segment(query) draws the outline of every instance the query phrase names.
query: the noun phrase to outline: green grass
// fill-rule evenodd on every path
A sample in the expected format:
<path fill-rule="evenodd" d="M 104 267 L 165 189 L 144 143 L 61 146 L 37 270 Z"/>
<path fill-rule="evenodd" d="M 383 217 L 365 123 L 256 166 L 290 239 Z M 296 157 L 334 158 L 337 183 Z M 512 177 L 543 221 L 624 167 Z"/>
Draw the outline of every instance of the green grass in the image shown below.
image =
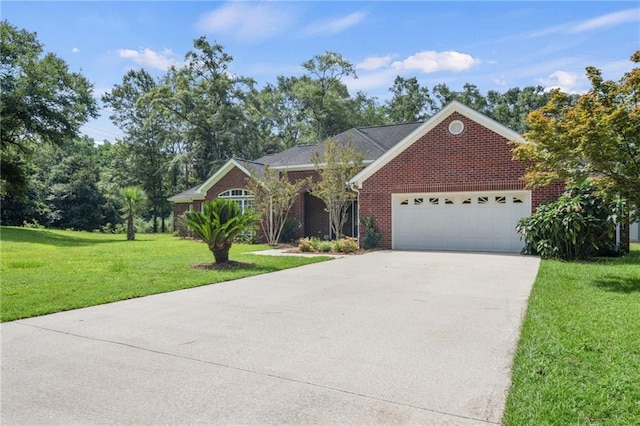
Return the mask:
<path fill-rule="evenodd" d="M 513 383 L 507 399 L 504 424 L 512 425 L 640 425 L 640 245 L 634 244 L 630 255 L 616 259 L 604 259 L 589 263 L 569 263 L 549 260 L 543 261 L 533 289 L 515 357 L 512 377 Z"/>
<path fill-rule="evenodd" d="M 0 232 L 0 321 L 7 321 L 117 301 L 136 297 L 205 285 L 299 266 L 328 259 L 319 257 L 275 256 L 252 255 L 245 252 L 266 249 L 268 246 L 233 244 L 230 254 L 231 260 L 254 264 L 254 266 L 237 270 L 219 271 L 191 269 L 190 265 L 213 262 L 213 258 L 205 243 L 181 239 L 165 234 L 138 234 L 135 241 L 126 241 L 124 235 L 120 235 L 6 227 L 1 227 Z"/>

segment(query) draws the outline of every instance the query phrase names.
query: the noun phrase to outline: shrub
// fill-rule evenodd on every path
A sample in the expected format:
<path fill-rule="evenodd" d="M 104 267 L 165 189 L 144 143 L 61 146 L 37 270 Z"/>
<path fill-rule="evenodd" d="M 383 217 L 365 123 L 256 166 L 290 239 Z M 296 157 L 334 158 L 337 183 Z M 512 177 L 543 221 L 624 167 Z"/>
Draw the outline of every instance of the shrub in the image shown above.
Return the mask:
<path fill-rule="evenodd" d="M 338 251 L 345 253 L 352 253 L 358 250 L 358 243 L 356 239 L 352 237 L 347 237 L 338 241 Z"/>
<path fill-rule="evenodd" d="M 371 249 L 377 247 L 382 237 L 382 235 L 379 231 L 372 217 L 363 217 L 361 221 L 363 229 L 363 249 Z"/>
<path fill-rule="evenodd" d="M 331 241 L 320 241 L 318 245 L 318 247 L 317 251 L 324 252 L 329 252 L 332 250 L 333 244 Z"/>
<path fill-rule="evenodd" d="M 287 218 L 285 221 L 284 226 L 281 232 L 280 237 L 280 241 L 288 243 L 295 241 L 299 234 L 299 230 L 301 229 L 302 225 L 299 221 L 295 219 Z"/>
<path fill-rule="evenodd" d="M 595 188 L 590 183 L 579 186 L 569 187 L 557 200 L 539 206 L 534 214 L 519 221 L 516 229 L 524 239 L 525 245 L 522 254 L 537 254 L 544 258 L 557 258 L 566 260 L 585 259 L 595 256 L 616 253 L 616 248 L 612 238 L 616 223 L 614 217 L 617 207 L 608 204 L 596 194 Z"/>
<path fill-rule="evenodd" d="M 315 237 L 311 237 L 310 239 L 310 243 L 313 250 L 314 251 L 319 251 L 319 248 L 321 241 L 319 238 Z"/>
<path fill-rule="evenodd" d="M 310 252 L 314 251 L 314 250 L 309 239 L 303 238 L 301 238 L 298 243 L 298 249 L 302 252 Z"/>

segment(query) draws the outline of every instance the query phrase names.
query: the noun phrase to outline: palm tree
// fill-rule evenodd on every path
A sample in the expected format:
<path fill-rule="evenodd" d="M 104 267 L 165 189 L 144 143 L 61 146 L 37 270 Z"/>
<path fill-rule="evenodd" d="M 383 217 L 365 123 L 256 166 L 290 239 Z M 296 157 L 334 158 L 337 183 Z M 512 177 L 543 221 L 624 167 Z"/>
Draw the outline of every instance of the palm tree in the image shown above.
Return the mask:
<path fill-rule="evenodd" d="M 184 224 L 199 238 L 207 244 L 214 257 L 216 264 L 225 263 L 229 261 L 229 251 L 235 237 L 244 232 L 250 231 L 255 228 L 255 222 L 260 218 L 252 212 L 242 212 L 239 206 L 231 200 L 217 199 L 203 205 L 202 212 L 190 211 L 185 214 Z"/>
<path fill-rule="evenodd" d="M 120 194 L 124 202 L 123 213 L 127 219 L 127 240 L 135 240 L 135 230 L 133 222 L 134 217 L 140 210 L 142 205 L 146 199 L 146 196 L 144 192 L 141 188 L 134 186 L 124 187 L 120 192 Z"/>

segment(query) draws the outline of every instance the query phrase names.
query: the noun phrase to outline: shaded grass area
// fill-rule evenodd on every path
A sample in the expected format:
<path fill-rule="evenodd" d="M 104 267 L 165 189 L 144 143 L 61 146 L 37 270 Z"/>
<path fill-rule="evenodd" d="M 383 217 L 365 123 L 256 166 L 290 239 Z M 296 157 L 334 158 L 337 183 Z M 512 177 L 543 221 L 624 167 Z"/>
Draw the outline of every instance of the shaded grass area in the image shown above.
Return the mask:
<path fill-rule="evenodd" d="M 623 258 L 602 259 L 587 263 L 582 262 L 569 263 L 551 260 L 543 261 L 531 294 L 527 311 L 514 361 L 512 377 L 513 383 L 507 399 L 504 424 L 512 425 L 640 425 L 640 245 L 634 243 L 631 254 Z"/>
<path fill-rule="evenodd" d="M 326 257 L 284 257 L 253 255 L 246 252 L 269 248 L 262 245 L 233 244 L 229 259 L 251 265 L 245 268 L 222 270 L 192 269 L 191 265 L 213 262 L 213 257 L 204 243 L 158 234 L 138 234 L 135 241 L 126 241 L 124 235 L 120 235 L 6 227 L 1 227 L 0 232 L 0 320 L 7 321 L 117 301 L 126 299 L 227 281 L 249 276 L 286 269 L 330 259 Z"/>

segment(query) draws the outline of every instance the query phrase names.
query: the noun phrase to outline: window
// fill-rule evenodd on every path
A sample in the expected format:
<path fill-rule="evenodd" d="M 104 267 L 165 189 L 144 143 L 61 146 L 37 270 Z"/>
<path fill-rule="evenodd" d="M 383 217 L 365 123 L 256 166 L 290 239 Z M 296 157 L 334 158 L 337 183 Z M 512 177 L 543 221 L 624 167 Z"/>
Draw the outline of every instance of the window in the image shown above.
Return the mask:
<path fill-rule="evenodd" d="M 523 197 L 520 197 L 514 196 L 512 199 L 513 204 L 520 204 L 524 202 L 522 198 Z"/>
<path fill-rule="evenodd" d="M 463 198 L 462 203 L 463 205 L 467 205 L 471 204 L 471 197 L 465 197 L 467 198 Z"/>
<path fill-rule="evenodd" d="M 480 205 L 487 204 L 488 202 L 489 197 L 485 196 L 479 196 L 478 199 L 478 204 Z"/>
<path fill-rule="evenodd" d="M 429 203 L 433 205 L 438 205 L 439 203 L 439 198 L 437 197 L 430 197 L 429 199 Z"/>
<path fill-rule="evenodd" d="M 246 190 L 242 189 L 232 189 L 221 193 L 218 196 L 218 198 L 229 199 L 236 203 L 240 208 L 242 212 L 250 210 L 254 208 L 254 195 L 250 192 Z"/>
<path fill-rule="evenodd" d="M 400 204 L 401 205 L 407 205 L 409 204 L 409 200 L 407 199 L 401 199 Z"/>
<path fill-rule="evenodd" d="M 422 198 L 414 198 L 414 205 L 418 205 L 418 206 L 423 204 L 424 203 L 424 199 Z"/>
<path fill-rule="evenodd" d="M 505 204 L 506 202 L 506 197 L 502 196 L 496 196 L 495 198 L 495 202 L 498 204 Z"/>
<path fill-rule="evenodd" d="M 445 198 L 444 200 L 444 204 L 446 205 L 450 205 L 454 204 L 454 201 L 453 200 L 449 198 Z"/>

